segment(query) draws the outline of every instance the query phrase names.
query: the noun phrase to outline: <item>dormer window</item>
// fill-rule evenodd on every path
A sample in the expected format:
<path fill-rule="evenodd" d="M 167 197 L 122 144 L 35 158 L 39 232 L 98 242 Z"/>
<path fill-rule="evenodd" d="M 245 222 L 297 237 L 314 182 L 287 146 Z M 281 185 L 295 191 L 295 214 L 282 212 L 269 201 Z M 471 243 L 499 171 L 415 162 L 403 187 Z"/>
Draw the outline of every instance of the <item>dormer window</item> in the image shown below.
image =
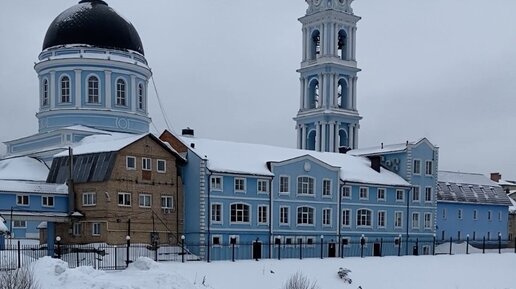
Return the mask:
<path fill-rule="evenodd" d="M 126 98 L 126 84 L 124 80 L 120 79 L 118 79 L 116 85 L 117 89 L 116 90 L 116 104 L 121 106 L 125 106 L 127 105 Z"/>

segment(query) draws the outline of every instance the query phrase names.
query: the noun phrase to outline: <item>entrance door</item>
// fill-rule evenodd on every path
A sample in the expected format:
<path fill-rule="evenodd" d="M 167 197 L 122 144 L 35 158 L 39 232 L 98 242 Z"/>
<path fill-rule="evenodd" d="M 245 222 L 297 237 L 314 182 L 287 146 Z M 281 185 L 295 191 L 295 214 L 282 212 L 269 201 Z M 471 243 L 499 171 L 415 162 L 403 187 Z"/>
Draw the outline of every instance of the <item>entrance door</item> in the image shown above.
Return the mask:
<path fill-rule="evenodd" d="M 332 242 L 328 244 L 328 257 L 333 258 L 331 257 L 336 257 L 336 244 Z"/>
<path fill-rule="evenodd" d="M 258 260 L 262 258 L 262 243 L 257 241 L 254 241 L 253 244 L 253 248 L 252 255 L 253 259 Z"/>
<path fill-rule="evenodd" d="M 375 256 L 381 256 L 381 244 L 379 243 L 374 243 L 373 254 Z"/>

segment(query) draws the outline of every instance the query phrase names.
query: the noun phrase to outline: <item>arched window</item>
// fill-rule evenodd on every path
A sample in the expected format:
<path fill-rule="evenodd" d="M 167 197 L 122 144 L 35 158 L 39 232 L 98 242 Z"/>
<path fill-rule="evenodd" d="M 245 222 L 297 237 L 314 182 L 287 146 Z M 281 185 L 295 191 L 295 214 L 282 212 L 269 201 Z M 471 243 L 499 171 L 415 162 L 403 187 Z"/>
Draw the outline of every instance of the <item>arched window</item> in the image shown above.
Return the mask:
<path fill-rule="evenodd" d="M 65 76 L 61 78 L 61 102 L 64 103 L 69 103 L 70 101 L 70 80 L 68 76 Z"/>
<path fill-rule="evenodd" d="M 357 212 L 357 226 L 370 226 L 372 225 L 371 220 L 371 210 L 365 209 L 359 209 Z"/>
<path fill-rule="evenodd" d="M 338 34 L 338 56 L 343 60 L 348 60 L 347 53 L 348 42 L 348 38 L 346 33 L 344 30 L 340 30 Z"/>
<path fill-rule="evenodd" d="M 304 225 L 313 225 L 314 223 L 314 209 L 310 207 L 298 207 L 297 212 L 297 224 Z"/>
<path fill-rule="evenodd" d="M 338 90 L 337 88 L 338 93 L 337 104 L 339 108 L 342 108 L 349 109 L 348 104 L 348 88 L 347 83 L 344 79 L 340 79 L 338 83 Z"/>
<path fill-rule="evenodd" d="M 45 106 L 49 104 L 49 89 L 48 80 L 46 79 L 43 80 L 42 91 L 42 105 Z"/>
<path fill-rule="evenodd" d="M 319 82 L 316 80 L 312 80 L 309 85 L 308 98 L 308 108 L 311 109 L 320 107 L 321 103 L 320 104 L 320 99 Z"/>
<path fill-rule="evenodd" d="M 126 106 L 126 84 L 124 80 L 120 79 L 118 79 L 116 85 L 116 95 L 117 95 L 116 99 L 116 103 L 117 105 Z"/>
<path fill-rule="evenodd" d="M 235 204 L 231 204 L 231 223 L 248 223 L 250 222 L 249 211 L 249 205 L 241 203 L 237 203 Z"/>
<path fill-rule="evenodd" d="M 314 30 L 311 37 L 310 52 L 310 59 L 316 59 L 317 56 L 320 55 L 321 51 L 321 42 L 320 33 L 318 30 Z"/>
<path fill-rule="evenodd" d="M 138 108 L 141 110 L 145 109 L 144 108 L 144 91 L 143 84 L 140 83 L 138 86 Z"/>
<path fill-rule="evenodd" d="M 99 103 L 99 81 L 97 77 L 93 76 L 92 76 L 88 78 L 88 103 Z"/>
<path fill-rule="evenodd" d="M 309 132 L 306 139 L 306 149 L 309 150 L 315 150 L 316 136 L 316 132 L 317 131 L 313 130 Z"/>
<path fill-rule="evenodd" d="M 345 130 L 341 129 L 340 131 L 339 129 L 339 147 L 349 147 L 349 143 L 348 136 L 347 132 Z"/>

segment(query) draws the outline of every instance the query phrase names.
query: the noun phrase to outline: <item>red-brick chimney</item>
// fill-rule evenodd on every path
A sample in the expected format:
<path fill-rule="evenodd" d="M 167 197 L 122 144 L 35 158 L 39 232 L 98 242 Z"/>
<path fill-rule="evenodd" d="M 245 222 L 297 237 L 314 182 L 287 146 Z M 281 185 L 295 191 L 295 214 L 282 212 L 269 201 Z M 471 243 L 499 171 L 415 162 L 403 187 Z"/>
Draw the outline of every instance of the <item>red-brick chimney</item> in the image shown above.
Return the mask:
<path fill-rule="evenodd" d="M 500 173 L 496 172 L 498 173 L 491 173 L 491 180 L 495 182 L 499 182 L 500 181 L 502 177 Z"/>

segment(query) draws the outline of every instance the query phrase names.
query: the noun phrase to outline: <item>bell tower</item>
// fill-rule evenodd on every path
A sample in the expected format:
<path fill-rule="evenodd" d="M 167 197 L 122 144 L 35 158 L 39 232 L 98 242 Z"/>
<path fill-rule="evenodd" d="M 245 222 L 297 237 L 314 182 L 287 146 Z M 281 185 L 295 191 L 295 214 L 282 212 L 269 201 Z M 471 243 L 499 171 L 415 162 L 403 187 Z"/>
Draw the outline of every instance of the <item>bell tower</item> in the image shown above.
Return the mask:
<path fill-rule="evenodd" d="M 361 70 L 357 67 L 356 56 L 356 25 L 361 18 L 353 14 L 351 6 L 352 0 L 306 0 L 309 6 L 305 15 L 298 20 L 302 23 L 303 46 L 301 67 L 298 71 L 300 75 L 300 108 L 296 117 L 297 141 L 298 148 L 303 149 L 327 152 L 339 152 L 339 148 L 346 148 L 355 149 L 358 145 L 358 136 L 359 122 L 361 118 L 357 110 L 356 99 L 357 73 Z"/>

